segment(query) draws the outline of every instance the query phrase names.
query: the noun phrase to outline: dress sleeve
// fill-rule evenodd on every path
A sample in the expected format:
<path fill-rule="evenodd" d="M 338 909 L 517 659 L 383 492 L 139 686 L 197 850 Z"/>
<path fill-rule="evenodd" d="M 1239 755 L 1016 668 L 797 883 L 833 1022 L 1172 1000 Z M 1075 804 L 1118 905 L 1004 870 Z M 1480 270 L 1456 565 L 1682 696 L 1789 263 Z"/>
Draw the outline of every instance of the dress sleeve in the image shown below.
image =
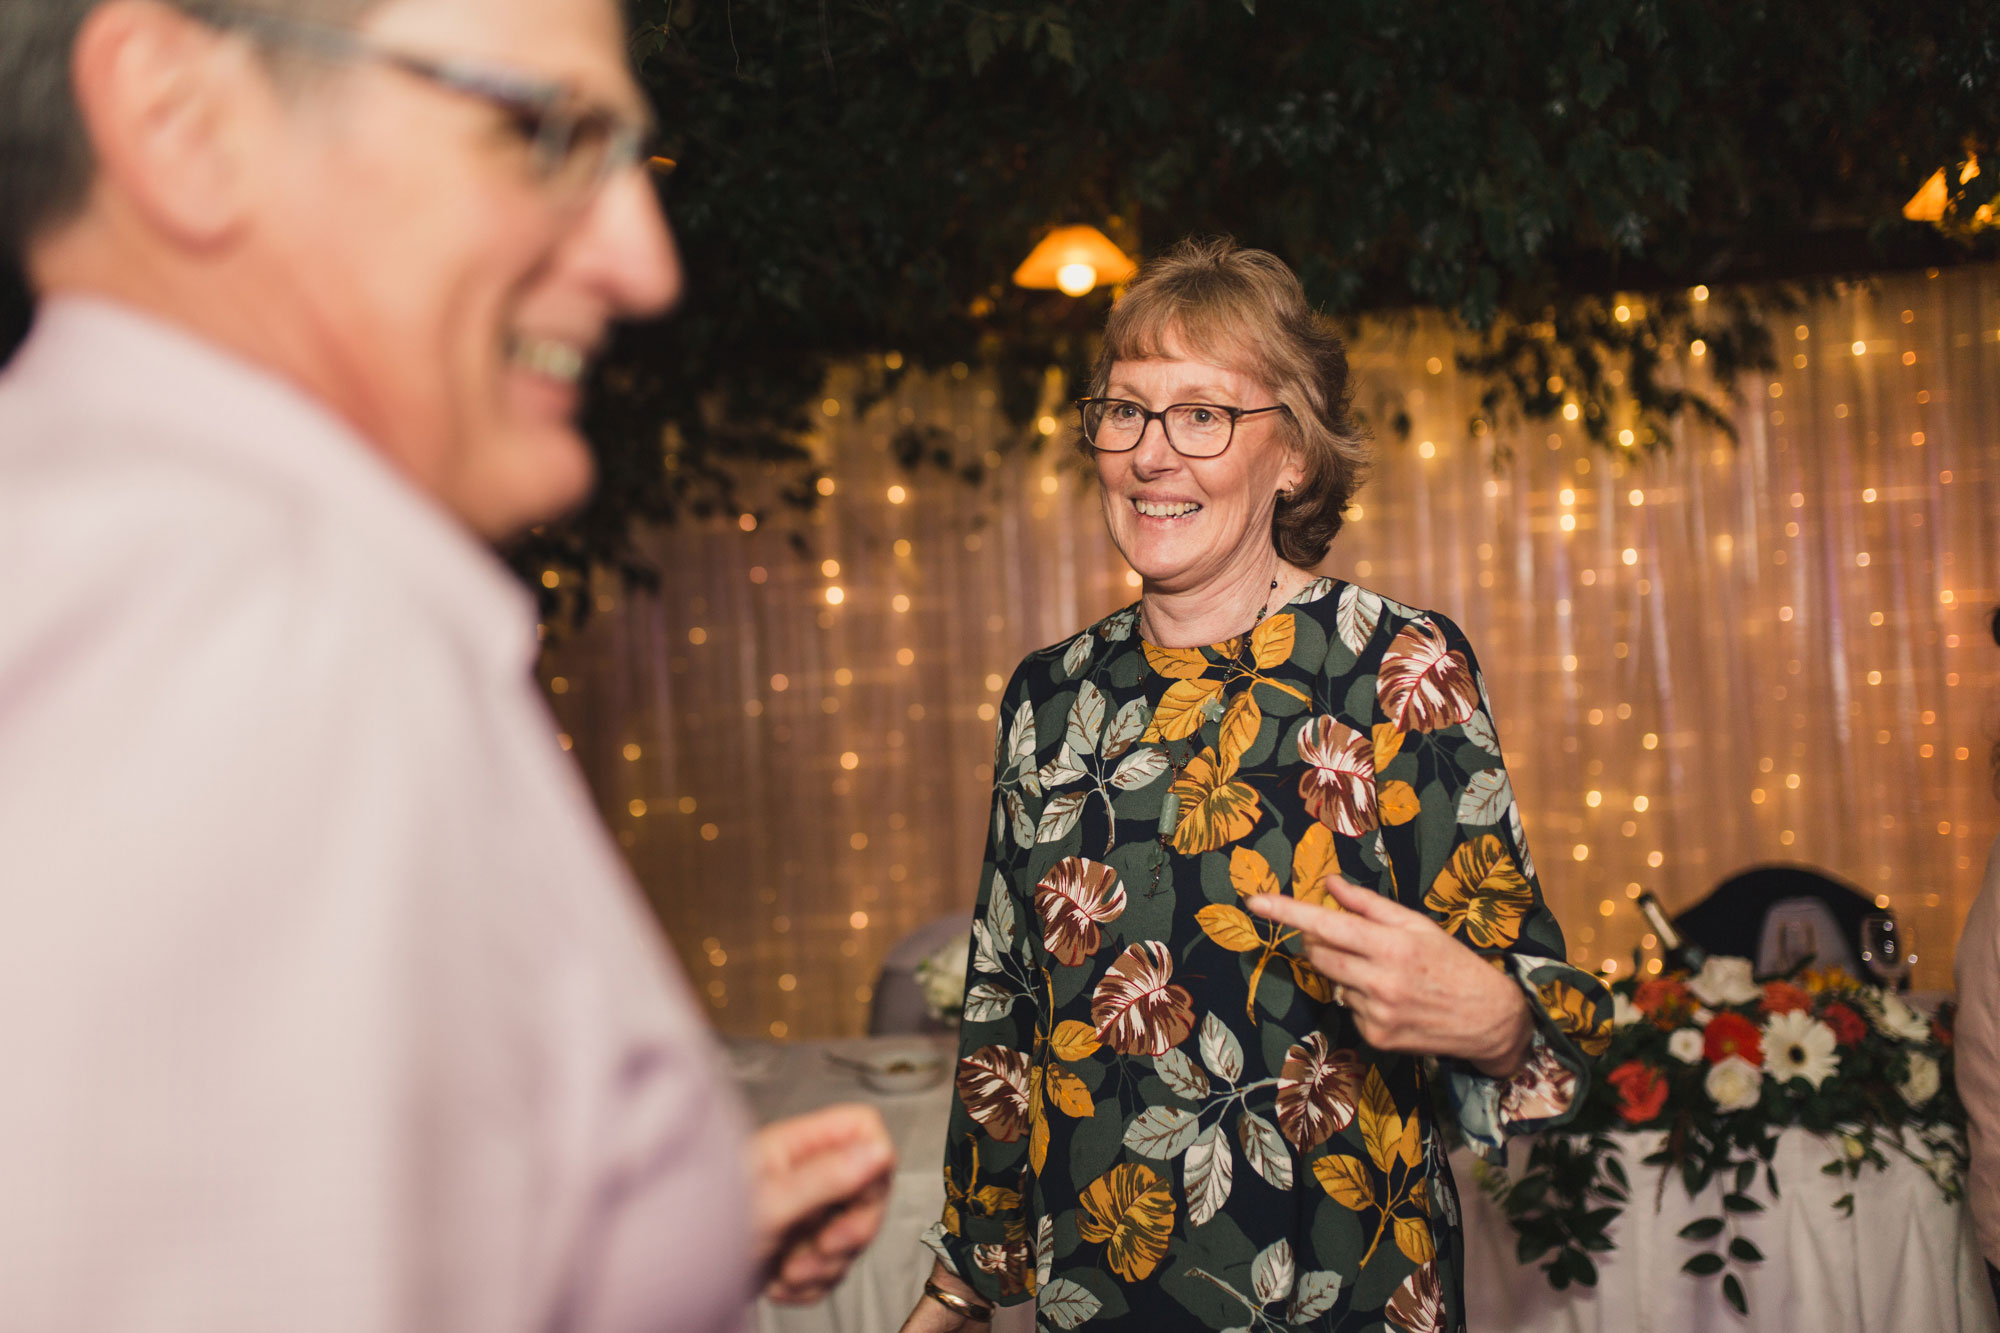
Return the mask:
<path fill-rule="evenodd" d="M 1039 1086 L 1032 1087 L 1030 1073 L 1043 1024 L 1034 955 L 1032 892 L 1027 864 L 1041 804 L 1041 787 L 1035 775 L 1035 719 L 1025 663 L 1008 687 L 997 745 L 991 821 L 968 949 L 964 1006 L 944 1162 L 946 1204 L 942 1216 L 922 1237 L 948 1267 L 988 1300 L 1011 1305 L 1031 1297 L 1037 1284 L 1032 1218 L 1033 1179 L 1029 1169 L 1030 1145 L 1041 1124 Z"/>
<path fill-rule="evenodd" d="M 1399 902 L 1429 915 L 1518 983 L 1527 999 L 1536 1028 L 1520 1071 L 1507 1080 L 1488 1077 L 1460 1059 L 1439 1060 L 1439 1083 L 1470 1147 L 1481 1156 L 1498 1152 L 1507 1137 L 1563 1124 L 1575 1113 L 1588 1086 L 1590 1062 L 1610 1041 L 1612 1000 L 1594 976 L 1567 963 L 1562 930 L 1544 902 L 1474 652 L 1455 624 L 1432 614 L 1403 625 L 1387 649 L 1377 678 L 1376 779 L 1386 858 Z"/>

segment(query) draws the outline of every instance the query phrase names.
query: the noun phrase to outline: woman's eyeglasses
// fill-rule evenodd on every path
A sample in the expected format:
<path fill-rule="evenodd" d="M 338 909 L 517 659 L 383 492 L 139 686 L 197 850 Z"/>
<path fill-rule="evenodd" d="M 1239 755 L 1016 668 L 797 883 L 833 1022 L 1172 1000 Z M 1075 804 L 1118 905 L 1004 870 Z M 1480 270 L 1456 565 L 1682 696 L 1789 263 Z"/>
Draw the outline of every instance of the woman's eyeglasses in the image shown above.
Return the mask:
<path fill-rule="evenodd" d="M 443 89 L 482 101 L 497 109 L 530 150 L 536 177 L 552 195 L 569 204 L 587 200 L 609 179 L 646 159 L 651 127 L 613 108 L 592 102 L 571 85 L 472 61 L 429 57 L 394 49 L 349 30 L 249 8 L 190 6 L 201 17 L 222 26 L 241 26 L 266 39 L 298 47 L 319 58 L 340 61 L 371 61 L 393 68 Z"/>
<path fill-rule="evenodd" d="M 1178 403 L 1154 412 L 1131 400 L 1098 397 L 1077 400 L 1085 440 L 1100 452 L 1125 452 L 1137 447 L 1150 423 L 1158 420 L 1169 447 L 1186 458 L 1210 458 L 1222 454 L 1231 445 L 1238 420 L 1266 413 L 1289 411 L 1282 405 L 1251 409 L 1207 403 Z"/>

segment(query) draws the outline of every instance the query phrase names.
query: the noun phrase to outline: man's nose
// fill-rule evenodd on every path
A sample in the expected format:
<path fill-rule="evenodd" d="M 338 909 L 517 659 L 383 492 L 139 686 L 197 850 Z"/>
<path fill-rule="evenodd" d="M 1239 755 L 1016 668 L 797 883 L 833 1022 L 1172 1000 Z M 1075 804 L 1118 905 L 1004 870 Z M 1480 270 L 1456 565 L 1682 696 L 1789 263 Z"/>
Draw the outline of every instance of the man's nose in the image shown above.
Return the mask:
<path fill-rule="evenodd" d="M 569 247 L 578 276 L 595 288 L 621 318 L 643 318 L 661 314 L 677 302 L 683 290 L 683 273 L 673 236 L 648 176 L 640 169 L 624 171 L 605 183 L 584 214 Z"/>

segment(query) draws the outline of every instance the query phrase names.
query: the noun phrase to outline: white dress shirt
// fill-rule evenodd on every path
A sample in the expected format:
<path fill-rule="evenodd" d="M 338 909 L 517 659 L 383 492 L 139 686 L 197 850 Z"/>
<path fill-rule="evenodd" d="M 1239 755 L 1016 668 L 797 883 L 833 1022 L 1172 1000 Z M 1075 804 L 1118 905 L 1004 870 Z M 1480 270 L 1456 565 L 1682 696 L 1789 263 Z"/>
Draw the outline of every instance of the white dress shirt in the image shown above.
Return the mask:
<path fill-rule="evenodd" d="M 493 555 L 335 418 L 278 380 L 166 326 L 106 303 L 72 298 L 49 301 L 28 344 L 0 379 L 0 1329 L 8 1333 L 312 1333 L 735 1329 L 751 1288 L 743 1113 L 684 984 L 567 758 L 533 682 L 533 604 Z"/>
<path fill-rule="evenodd" d="M 2000 839 L 1990 852 L 1982 889 L 1971 908 L 1958 941 L 1954 976 L 1960 1005 L 1955 1030 L 1955 1067 L 1957 1088 L 1967 1113 L 1971 1162 L 1966 1195 L 1981 1252 L 1987 1263 L 2000 1267 Z"/>

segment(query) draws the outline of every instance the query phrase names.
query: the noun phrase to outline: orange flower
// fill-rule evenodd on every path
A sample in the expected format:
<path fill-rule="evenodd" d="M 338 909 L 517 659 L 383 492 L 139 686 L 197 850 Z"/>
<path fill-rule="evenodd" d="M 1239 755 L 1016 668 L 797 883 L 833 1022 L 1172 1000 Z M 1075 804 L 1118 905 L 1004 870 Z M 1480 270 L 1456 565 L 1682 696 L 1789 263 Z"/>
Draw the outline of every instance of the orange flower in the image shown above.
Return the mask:
<path fill-rule="evenodd" d="M 1836 1001 L 1827 1005 L 1822 1017 L 1834 1033 L 1839 1044 L 1843 1046 L 1855 1046 L 1866 1037 L 1868 1029 L 1866 1021 L 1854 1009 L 1843 1003 Z"/>
<path fill-rule="evenodd" d="M 1607 1082 L 1619 1091 L 1618 1115 L 1629 1124 L 1642 1124 L 1658 1115 L 1668 1096 L 1668 1082 L 1658 1071 L 1638 1059 L 1624 1063 L 1606 1075 Z"/>
<path fill-rule="evenodd" d="M 1739 1056 L 1753 1065 L 1762 1066 L 1761 1031 L 1754 1022 L 1740 1014 L 1725 1011 L 1712 1019 L 1704 1031 L 1704 1056 L 1710 1064 L 1716 1064 L 1731 1056 Z"/>
<path fill-rule="evenodd" d="M 1764 984 L 1761 1004 L 1765 1012 L 1771 1014 L 1778 1014 L 1811 1009 L 1812 997 L 1806 990 L 1789 982 L 1774 980 Z"/>
<path fill-rule="evenodd" d="M 1662 1010 L 1667 1010 L 1682 1004 L 1691 1004 L 1691 999 L 1684 980 L 1676 975 L 1645 980 L 1637 986 L 1633 999 L 1633 1006 L 1649 1017 L 1658 1017 Z"/>

